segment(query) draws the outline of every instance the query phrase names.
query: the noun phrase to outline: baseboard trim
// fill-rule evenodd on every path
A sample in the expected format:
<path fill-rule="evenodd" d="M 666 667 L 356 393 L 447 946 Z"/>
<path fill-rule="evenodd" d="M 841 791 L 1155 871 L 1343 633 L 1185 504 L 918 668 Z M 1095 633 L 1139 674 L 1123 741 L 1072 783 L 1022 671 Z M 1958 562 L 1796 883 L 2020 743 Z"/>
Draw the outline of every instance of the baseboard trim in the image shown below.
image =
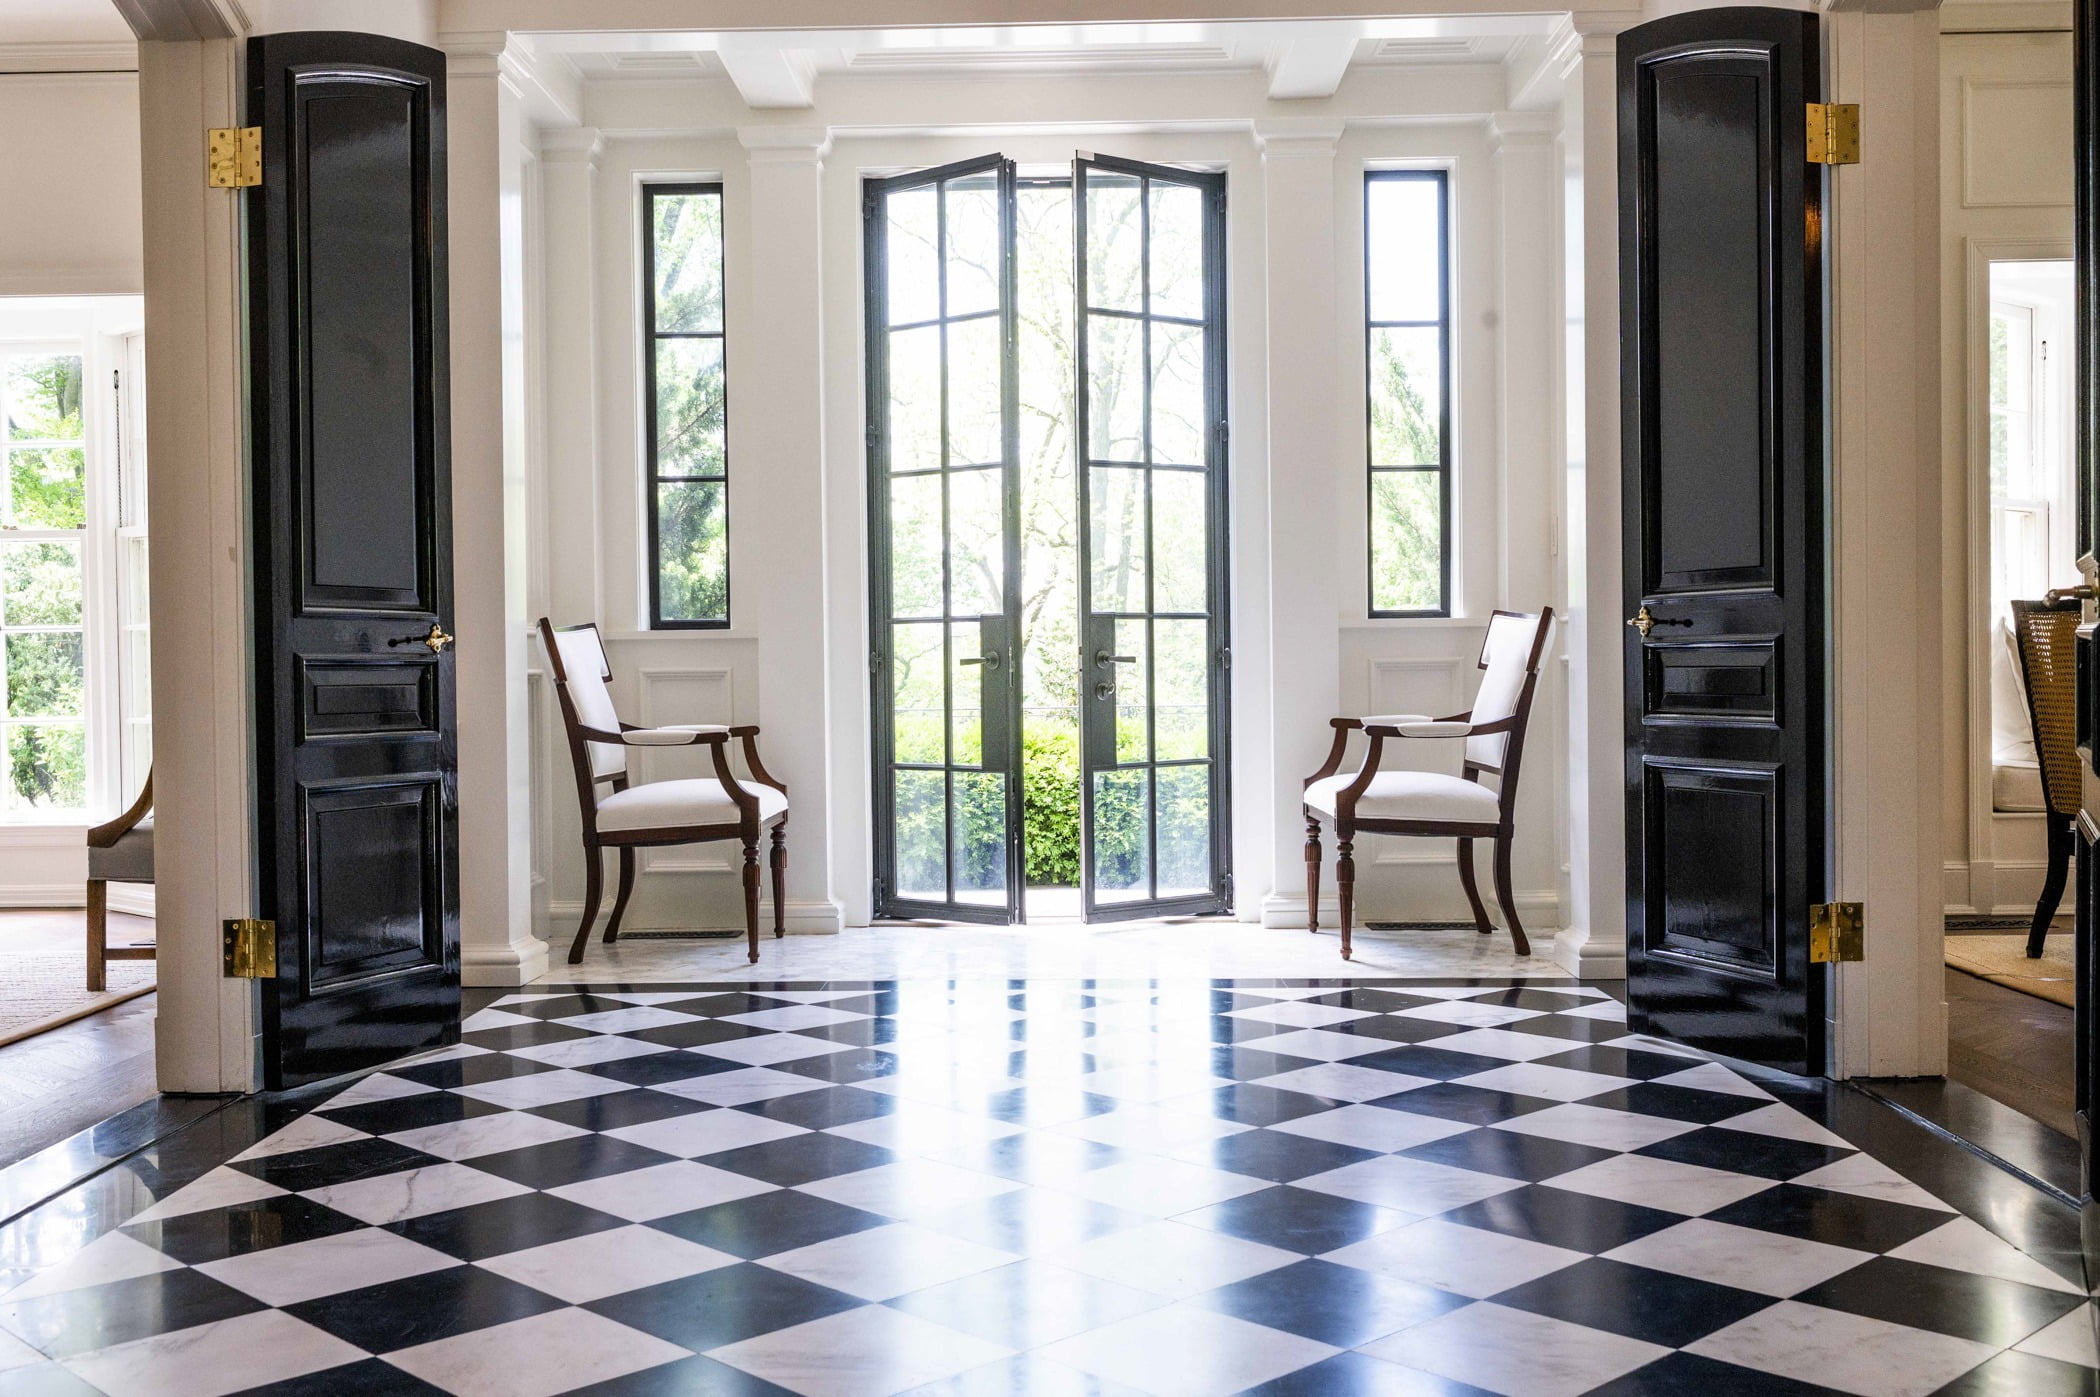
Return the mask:
<path fill-rule="evenodd" d="M 57 909 L 80 908 L 85 907 L 85 887 L 83 881 L 46 884 L 12 884 L 0 886 L 0 908 Z"/>
<path fill-rule="evenodd" d="M 545 975 L 549 962 L 548 944 L 537 937 L 529 937 L 520 942 L 492 945 L 463 944 L 461 954 L 461 983 L 468 987 L 510 987 L 528 984 Z"/>
<path fill-rule="evenodd" d="M 793 935 L 835 935 L 843 931 L 846 925 L 843 904 L 831 899 L 791 899 L 787 902 L 784 923 L 787 933 Z M 583 911 L 583 902 L 550 900 L 545 906 L 549 924 L 572 936 Z M 770 901 L 761 908 L 761 930 L 770 933 Z M 638 931 L 693 930 L 687 927 L 652 927 L 636 925 L 630 929 Z M 723 926 L 703 929 L 741 932 L 743 928 Z M 597 930 L 601 931 L 606 910 L 601 908 Z"/>
<path fill-rule="evenodd" d="M 1549 957 L 1579 980 L 1618 980 L 1626 977 L 1626 958 L 1623 940 L 1615 939 L 1606 941 L 1593 938 L 1586 929 L 1566 928 L 1555 934 Z"/>

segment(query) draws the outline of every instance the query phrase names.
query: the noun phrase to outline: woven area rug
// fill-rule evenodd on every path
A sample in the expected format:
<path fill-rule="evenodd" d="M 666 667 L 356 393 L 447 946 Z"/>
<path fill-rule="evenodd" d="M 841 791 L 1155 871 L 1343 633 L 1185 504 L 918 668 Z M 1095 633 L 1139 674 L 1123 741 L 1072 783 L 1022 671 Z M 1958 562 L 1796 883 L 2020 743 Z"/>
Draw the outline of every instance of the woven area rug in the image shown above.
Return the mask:
<path fill-rule="evenodd" d="M 106 992 L 92 993 L 86 990 L 83 952 L 68 954 L 35 954 L 0 956 L 0 1045 L 11 1043 L 153 991 L 156 983 L 156 964 L 151 961 L 109 961 Z"/>
<path fill-rule="evenodd" d="M 1944 956 L 1947 966 L 2026 994 L 2075 1008 L 2074 948 L 2072 935 L 2054 932 L 2046 938 L 2044 956 L 2032 961 L 2025 955 L 2026 932 L 2005 935 L 1975 934 L 1948 935 L 1944 939 Z"/>

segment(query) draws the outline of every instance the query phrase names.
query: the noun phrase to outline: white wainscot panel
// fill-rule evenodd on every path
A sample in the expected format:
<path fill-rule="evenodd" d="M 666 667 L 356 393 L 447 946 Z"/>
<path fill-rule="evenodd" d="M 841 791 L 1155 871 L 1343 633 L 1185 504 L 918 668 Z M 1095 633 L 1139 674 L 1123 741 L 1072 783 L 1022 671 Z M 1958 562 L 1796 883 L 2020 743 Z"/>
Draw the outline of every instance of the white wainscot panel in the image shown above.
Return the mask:
<path fill-rule="evenodd" d="M 1968 207 L 2027 207 L 2069 205 L 2073 197 L 2071 153 L 2059 134 L 2072 128 L 2072 88 L 2069 83 L 2030 79 L 1964 78 L 1962 88 L 1962 203 Z"/>

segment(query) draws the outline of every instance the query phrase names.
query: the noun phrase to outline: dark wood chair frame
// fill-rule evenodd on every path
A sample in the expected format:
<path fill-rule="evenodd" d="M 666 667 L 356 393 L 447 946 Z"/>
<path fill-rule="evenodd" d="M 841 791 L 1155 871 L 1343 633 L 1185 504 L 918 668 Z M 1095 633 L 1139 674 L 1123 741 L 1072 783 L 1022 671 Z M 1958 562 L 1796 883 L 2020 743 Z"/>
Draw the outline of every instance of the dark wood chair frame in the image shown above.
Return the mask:
<path fill-rule="evenodd" d="M 759 798 L 736 777 L 729 762 L 729 741 L 738 740 L 752 780 L 787 795 L 787 787 L 765 769 L 756 744 L 761 728 L 752 724 L 690 734 L 690 743 L 629 743 L 624 734 L 647 730 L 622 720 L 618 733 L 587 727 L 581 722 L 568 689 L 568 678 L 555 633 L 597 629 L 595 623 L 556 628 L 544 617 L 538 624 L 566 729 L 578 791 L 586 860 L 586 892 L 583 914 L 568 957 L 569 964 L 581 963 L 603 892 L 602 851 L 609 846 L 619 851 L 620 881 L 603 941 L 614 944 L 633 889 L 638 848 L 736 839 L 743 845 L 742 881 L 749 962 L 759 960 L 760 840 L 767 822 L 771 824 L 770 866 L 774 906 L 773 935 L 784 937 L 787 811 L 782 811 L 769 822 L 761 821 Z M 709 747 L 717 779 L 740 813 L 736 822 L 599 831 L 596 786 L 609 783 L 615 793 L 630 787 L 625 772 L 597 776 L 589 754 L 592 742 L 621 744 L 633 750 L 688 745 Z M 601 677 L 611 680 L 609 666 Z"/>
<path fill-rule="evenodd" d="M 2082 609 L 2079 600 L 2051 592 L 2042 601 L 2015 600 L 2011 603 L 2012 625 L 2035 750 L 2042 778 L 2047 855 L 2045 878 L 2030 925 L 2026 957 L 2039 960 L 2066 886 L 2077 843 L 2075 825 L 2082 798 L 2081 765 L 2076 750 L 2076 701 L 2071 669 L 2075 664 L 2075 642 L 2068 638 Z M 2066 637 L 2063 643 L 2049 646 L 2037 633 L 2036 617 L 2060 627 L 2057 633 Z"/>
<path fill-rule="evenodd" d="M 86 883 L 86 990 L 101 993 L 107 986 L 106 962 L 110 960 L 154 960 L 157 955 L 157 946 L 109 948 L 107 940 L 107 880 L 91 878 Z M 152 776 L 149 770 L 141 792 L 129 809 L 115 819 L 87 830 L 86 843 L 89 848 L 110 848 L 138 825 L 153 808 Z"/>
<path fill-rule="evenodd" d="M 1554 613 L 1549 606 L 1537 614 L 1498 610 L 1491 615 L 1538 622 L 1522 683 L 1512 713 L 1503 719 L 1473 725 L 1470 710 L 1432 721 L 1438 724 L 1467 723 L 1465 731 L 1415 737 L 1395 725 L 1368 723 L 1356 718 L 1332 718 L 1333 742 L 1323 766 L 1303 782 L 1304 789 L 1332 776 L 1341 768 L 1351 732 L 1362 731 L 1369 740 L 1368 751 L 1356 779 L 1336 793 L 1335 811 L 1341 955 L 1352 959 L 1354 859 L 1353 846 L 1356 833 L 1419 837 L 1455 837 L 1459 875 L 1481 935 L 1494 930 L 1478 889 L 1473 859 L 1473 841 L 1485 837 L 1493 842 L 1493 873 L 1497 899 L 1507 920 L 1514 948 L 1519 955 L 1528 956 L 1531 948 L 1516 909 L 1511 879 L 1514 814 L 1525 735 L 1537 684 L 1539 666 L 1551 631 Z M 1465 760 L 1462 779 L 1477 783 L 1483 775 L 1499 775 L 1498 818 L 1493 823 L 1358 817 L 1354 806 L 1378 775 L 1386 740 L 1453 740 L 1507 733 L 1500 766 Z M 1317 934 L 1322 857 L 1320 812 L 1305 804 L 1308 930 Z M 1488 660 L 1485 639 L 1477 668 L 1486 671 Z"/>

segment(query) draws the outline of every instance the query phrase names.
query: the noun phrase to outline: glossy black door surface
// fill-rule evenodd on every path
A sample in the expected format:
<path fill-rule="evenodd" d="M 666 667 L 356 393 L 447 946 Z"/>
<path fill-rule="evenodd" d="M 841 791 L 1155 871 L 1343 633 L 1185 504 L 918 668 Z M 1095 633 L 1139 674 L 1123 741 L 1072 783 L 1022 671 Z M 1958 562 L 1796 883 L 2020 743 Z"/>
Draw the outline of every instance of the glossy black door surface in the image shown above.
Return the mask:
<path fill-rule="evenodd" d="M 2074 30 L 2074 241 L 2076 297 L 2076 378 L 2078 537 L 2081 570 L 2089 586 L 2095 577 L 2093 554 L 2100 545 L 2100 0 L 2076 0 Z M 2100 1204 L 2095 1201 L 2094 1080 L 2100 1053 L 2100 961 L 2094 941 L 2100 926 L 2100 867 L 2096 867 L 2096 844 L 2100 844 L 2100 784 L 2094 780 L 2096 733 L 2100 733 L 2100 686 L 2093 603 L 2088 599 L 2077 643 L 2078 743 L 2086 777 L 2077 828 L 2074 912 L 2076 969 L 2075 1112 L 2084 1164 L 2082 1227 L 2088 1289 L 2100 1290 Z"/>
<path fill-rule="evenodd" d="M 1808 914 L 1825 887 L 1824 573 L 1820 175 L 1806 163 L 1804 103 L 1819 93 L 1816 16 L 1792 10 L 1744 8 L 1690 12 L 1631 29 L 1619 38 L 1623 445 L 1626 735 L 1629 1013 L 1634 1029 L 1797 1072 L 1824 1070 L 1824 973 L 1808 961 Z"/>
<path fill-rule="evenodd" d="M 459 994 L 456 747 L 452 652 L 445 648 L 452 609 L 445 256 L 444 55 L 422 46 L 360 34 L 288 33 L 249 41 L 249 119 L 263 128 L 264 182 L 248 194 L 250 376 L 254 543 L 259 913 L 278 925 L 277 978 L 264 984 L 264 1074 L 272 1089 L 371 1065 L 457 1036 Z"/>

